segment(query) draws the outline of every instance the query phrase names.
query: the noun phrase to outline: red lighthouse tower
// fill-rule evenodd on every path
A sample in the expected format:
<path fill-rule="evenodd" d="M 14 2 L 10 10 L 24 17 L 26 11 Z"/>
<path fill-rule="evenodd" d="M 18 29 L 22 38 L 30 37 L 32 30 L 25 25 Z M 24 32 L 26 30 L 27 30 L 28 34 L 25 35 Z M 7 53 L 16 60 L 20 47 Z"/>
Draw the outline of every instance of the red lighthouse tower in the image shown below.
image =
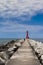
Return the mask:
<path fill-rule="evenodd" d="M 29 39 L 28 32 L 27 30 L 26 35 L 26 39 Z"/>

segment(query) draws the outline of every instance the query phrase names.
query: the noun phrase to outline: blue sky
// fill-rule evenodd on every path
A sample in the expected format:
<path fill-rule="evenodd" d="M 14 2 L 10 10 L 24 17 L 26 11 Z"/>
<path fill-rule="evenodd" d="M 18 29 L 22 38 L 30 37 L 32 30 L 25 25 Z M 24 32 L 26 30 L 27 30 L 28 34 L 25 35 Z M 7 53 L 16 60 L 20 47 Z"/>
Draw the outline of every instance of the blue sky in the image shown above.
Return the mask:
<path fill-rule="evenodd" d="M 26 36 L 26 32 L 28 29 L 29 35 L 29 37 L 32 38 L 43 38 L 43 0 L 0 0 L 0 38 L 25 38 Z"/>

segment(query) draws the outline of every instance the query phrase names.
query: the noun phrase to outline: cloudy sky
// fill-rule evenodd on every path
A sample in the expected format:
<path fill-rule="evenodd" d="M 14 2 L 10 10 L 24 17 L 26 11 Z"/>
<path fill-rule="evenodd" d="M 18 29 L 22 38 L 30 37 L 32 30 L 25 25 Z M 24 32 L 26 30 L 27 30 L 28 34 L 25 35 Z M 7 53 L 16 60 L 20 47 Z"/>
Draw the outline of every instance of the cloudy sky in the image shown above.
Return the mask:
<path fill-rule="evenodd" d="M 32 38 L 43 38 L 43 0 L 0 0 L 0 38 L 25 38 L 26 34 L 27 29 L 29 33 L 29 37 Z"/>

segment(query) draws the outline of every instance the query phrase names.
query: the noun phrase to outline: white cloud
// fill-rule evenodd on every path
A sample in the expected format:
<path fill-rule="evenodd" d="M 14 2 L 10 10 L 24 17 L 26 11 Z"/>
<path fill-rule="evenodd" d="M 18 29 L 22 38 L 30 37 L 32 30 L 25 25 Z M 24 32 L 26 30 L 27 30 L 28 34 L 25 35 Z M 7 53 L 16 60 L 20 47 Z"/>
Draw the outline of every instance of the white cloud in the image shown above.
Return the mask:
<path fill-rule="evenodd" d="M 4 23 L 0 22 L 0 24 L 3 26 L 0 28 L 0 32 L 22 32 L 20 33 L 25 32 L 28 30 L 30 33 L 39 33 L 39 31 L 43 30 L 43 26 L 39 25 L 24 25 L 13 22 L 12 22 L 6 21 L 8 22 L 2 22 Z"/>
<path fill-rule="evenodd" d="M 43 12 L 43 0 L 0 0 L 0 15 L 6 17 L 10 17 L 14 16 L 15 17 L 20 16 L 24 14 L 26 14 L 30 15 L 30 17 L 34 15 L 34 13 L 35 15 L 37 11 L 42 10 Z"/>

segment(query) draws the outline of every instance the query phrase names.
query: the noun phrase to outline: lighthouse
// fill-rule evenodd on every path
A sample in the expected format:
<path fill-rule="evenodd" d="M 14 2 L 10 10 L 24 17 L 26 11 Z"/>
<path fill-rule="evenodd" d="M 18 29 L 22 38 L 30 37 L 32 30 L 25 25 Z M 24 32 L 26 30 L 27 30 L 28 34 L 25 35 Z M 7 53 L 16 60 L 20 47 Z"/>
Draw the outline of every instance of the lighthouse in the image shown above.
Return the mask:
<path fill-rule="evenodd" d="M 27 30 L 26 33 L 26 39 L 29 39 L 28 32 Z"/>

